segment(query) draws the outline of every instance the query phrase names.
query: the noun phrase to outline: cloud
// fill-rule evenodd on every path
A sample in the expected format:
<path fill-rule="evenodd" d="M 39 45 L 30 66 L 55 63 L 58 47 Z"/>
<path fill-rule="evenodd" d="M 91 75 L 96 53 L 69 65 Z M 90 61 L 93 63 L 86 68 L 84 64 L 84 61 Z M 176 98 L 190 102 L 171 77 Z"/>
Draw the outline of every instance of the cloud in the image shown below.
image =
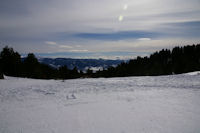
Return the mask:
<path fill-rule="evenodd" d="M 45 41 L 46 44 L 58 47 L 64 49 L 62 48 L 66 49 L 69 49 L 74 48 L 72 46 L 59 44 L 53 41 Z"/>
<path fill-rule="evenodd" d="M 36 53 L 36 56 L 42 57 L 40 56 L 46 57 L 50 57 L 52 58 L 57 57 L 74 58 L 92 58 L 97 59 L 101 58 L 106 59 L 127 59 L 134 58 L 138 56 L 146 56 L 151 53 L 147 52 L 125 52 L 121 51 L 107 52 L 89 52 L 75 51 L 77 52 L 71 51 L 67 51 L 69 52 L 65 52 L 49 53 Z"/>
<path fill-rule="evenodd" d="M 60 48 L 66 48 L 69 49 L 74 47 L 67 45 L 66 45 L 59 45 Z"/>
<path fill-rule="evenodd" d="M 150 38 L 140 38 L 137 40 L 142 41 L 150 41 L 152 39 Z"/>
<path fill-rule="evenodd" d="M 125 0 L 121 1 L 111 0 L 77 0 L 73 1 L 67 0 L 36 0 L 32 1 L 22 0 L 0 0 L 0 16 L 1 20 L 0 27 L 0 41 L 9 42 L 8 44 L 21 52 L 49 52 L 47 51 L 55 52 L 64 49 L 65 51 L 75 49 L 73 50 L 80 49 L 97 52 L 105 50 L 108 51 L 120 51 L 118 50 L 129 51 L 132 46 L 134 51 L 147 49 L 142 46 L 154 47 L 154 51 L 159 47 L 166 46 L 168 42 L 168 47 L 172 41 L 173 45 L 183 43 L 186 39 L 189 45 L 189 42 L 198 42 L 200 35 L 200 8 L 199 10 L 200 0 L 163 0 L 165 1 L 157 0 L 147 0 L 131 1 Z M 163 40 L 158 43 L 154 40 Z"/>
<path fill-rule="evenodd" d="M 162 29 L 161 27 L 160 31 L 165 32 L 165 37 L 176 38 L 180 38 L 195 39 L 195 40 L 199 38 L 200 36 L 200 21 L 178 21 L 180 22 L 176 22 L 166 23 L 162 24 Z"/>
<path fill-rule="evenodd" d="M 84 49 L 72 49 L 74 50 L 69 50 L 69 52 L 90 52 L 88 50 Z"/>
<path fill-rule="evenodd" d="M 51 45 L 57 45 L 57 43 L 52 41 L 45 41 L 46 44 Z"/>
<path fill-rule="evenodd" d="M 142 38 L 146 38 L 147 36 L 152 38 L 154 37 L 158 37 L 162 34 L 160 33 L 155 32 L 141 31 L 120 31 L 120 32 L 104 33 L 80 33 L 75 35 L 75 37 L 83 38 L 87 39 L 102 40 L 117 40 L 132 39 Z"/>

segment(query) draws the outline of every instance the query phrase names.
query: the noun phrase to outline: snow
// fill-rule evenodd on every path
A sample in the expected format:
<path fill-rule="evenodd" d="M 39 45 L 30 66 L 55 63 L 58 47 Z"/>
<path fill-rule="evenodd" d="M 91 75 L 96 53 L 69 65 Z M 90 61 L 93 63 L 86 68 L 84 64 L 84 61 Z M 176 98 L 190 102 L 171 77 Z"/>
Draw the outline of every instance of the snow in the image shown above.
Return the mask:
<path fill-rule="evenodd" d="M 5 80 L 0 80 L 0 133 L 161 133 L 200 133 L 200 124 L 200 74 L 181 74 L 181 75 L 161 76 L 155 76 L 115 78 L 82 79 L 68 80 L 41 80 L 9 77 L 5 77 Z"/>
<path fill-rule="evenodd" d="M 185 74 L 187 75 L 200 75 L 200 71 L 195 71 L 197 72 L 191 72 Z"/>

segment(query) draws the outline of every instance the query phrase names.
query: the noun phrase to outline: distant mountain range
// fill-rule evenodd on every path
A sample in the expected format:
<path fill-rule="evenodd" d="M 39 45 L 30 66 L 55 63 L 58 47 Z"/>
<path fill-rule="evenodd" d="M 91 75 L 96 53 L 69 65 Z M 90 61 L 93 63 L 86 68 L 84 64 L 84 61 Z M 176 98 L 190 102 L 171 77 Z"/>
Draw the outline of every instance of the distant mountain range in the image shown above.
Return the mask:
<path fill-rule="evenodd" d="M 110 66 L 116 66 L 121 63 L 127 61 L 125 60 L 113 60 L 97 59 L 80 59 L 64 58 L 39 58 L 38 61 L 44 64 L 46 64 L 56 68 L 58 68 L 58 67 L 66 65 L 69 69 L 73 69 L 75 66 L 79 70 L 86 71 L 84 70 L 90 69 L 96 71 L 100 69 L 101 71 L 104 68 L 108 68 Z"/>

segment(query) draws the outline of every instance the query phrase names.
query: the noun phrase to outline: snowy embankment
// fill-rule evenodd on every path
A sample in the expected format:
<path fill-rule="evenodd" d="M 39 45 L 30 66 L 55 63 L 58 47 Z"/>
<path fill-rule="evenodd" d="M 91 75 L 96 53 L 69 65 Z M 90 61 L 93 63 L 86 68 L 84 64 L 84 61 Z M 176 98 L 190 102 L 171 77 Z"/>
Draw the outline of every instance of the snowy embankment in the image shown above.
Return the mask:
<path fill-rule="evenodd" d="M 61 81 L 62 80 L 41 80 L 7 77 L 4 80 L 0 80 L 0 133 L 162 133 L 199 133 L 200 131 L 200 75 L 196 72 L 191 74 L 187 74 L 167 76 L 145 77 L 108 78 L 90 79 L 81 79 Z"/>

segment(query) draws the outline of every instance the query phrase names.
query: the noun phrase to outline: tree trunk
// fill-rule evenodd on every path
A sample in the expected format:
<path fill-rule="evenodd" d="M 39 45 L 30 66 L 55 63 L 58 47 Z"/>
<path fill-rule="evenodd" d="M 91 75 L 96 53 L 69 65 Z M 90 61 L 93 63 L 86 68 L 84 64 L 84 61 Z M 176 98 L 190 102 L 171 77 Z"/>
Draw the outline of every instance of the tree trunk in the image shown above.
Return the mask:
<path fill-rule="evenodd" d="M 0 73 L 0 79 L 4 79 L 4 77 L 2 73 Z"/>

